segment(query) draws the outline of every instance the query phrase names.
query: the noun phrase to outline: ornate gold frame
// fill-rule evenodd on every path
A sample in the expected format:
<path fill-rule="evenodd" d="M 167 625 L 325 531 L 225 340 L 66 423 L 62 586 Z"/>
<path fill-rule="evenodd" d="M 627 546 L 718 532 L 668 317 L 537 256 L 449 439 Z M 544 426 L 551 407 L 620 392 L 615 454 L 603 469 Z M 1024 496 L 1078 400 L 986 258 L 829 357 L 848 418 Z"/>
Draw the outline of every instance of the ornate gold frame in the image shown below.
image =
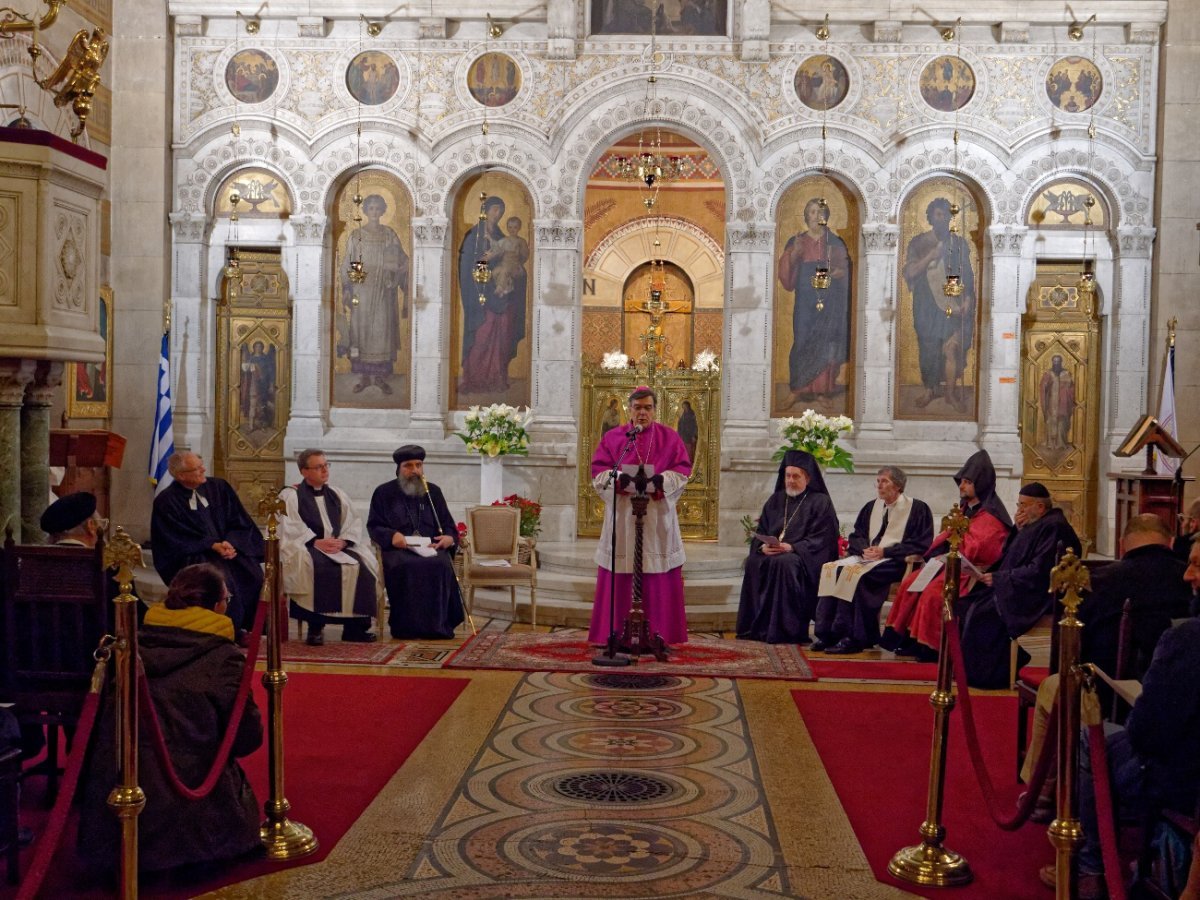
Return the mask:
<path fill-rule="evenodd" d="M 104 309 L 106 330 L 105 336 L 105 400 L 95 401 L 80 398 L 77 394 L 78 367 L 82 363 L 72 362 L 67 364 L 66 371 L 67 386 L 66 399 L 66 413 L 68 418 L 95 419 L 110 419 L 112 414 L 112 380 L 114 337 L 114 312 L 113 291 L 110 285 L 102 285 L 99 290 L 99 302 Z"/>
<path fill-rule="evenodd" d="M 605 408 L 616 398 L 622 424 L 627 416 L 627 398 L 636 386 L 647 385 L 657 392 L 657 421 L 672 425 L 678 421 L 684 401 L 690 402 L 700 424 L 697 457 L 693 462 L 692 475 L 676 508 L 683 538 L 690 540 L 716 540 L 718 536 L 720 449 L 720 374 L 667 368 L 647 372 L 644 368 L 610 371 L 586 365 L 582 371 L 581 424 L 578 456 L 577 531 L 580 537 L 595 537 L 601 533 L 604 505 L 592 487 L 591 458 L 601 436 Z"/>

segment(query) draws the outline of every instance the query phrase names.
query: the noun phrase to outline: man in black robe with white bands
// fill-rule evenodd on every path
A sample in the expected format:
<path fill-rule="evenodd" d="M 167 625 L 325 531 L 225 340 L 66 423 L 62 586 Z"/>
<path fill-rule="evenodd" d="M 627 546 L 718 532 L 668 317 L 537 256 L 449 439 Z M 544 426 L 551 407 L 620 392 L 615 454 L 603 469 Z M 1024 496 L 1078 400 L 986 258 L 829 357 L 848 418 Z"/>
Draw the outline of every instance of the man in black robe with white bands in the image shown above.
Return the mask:
<path fill-rule="evenodd" d="M 280 557 L 284 591 L 289 598 L 290 616 L 307 623 L 307 644 L 317 646 L 323 645 L 325 624 L 342 625 L 342 641 L 370 643 L 378 639 L 370 630 L 371 618 L 376 613 L 379 588 L 376 558 L 365 534 L 363 521 L 344 492 L 329 483 L 331 465 L 322 450 L 306 449 L 298 455 L 297 464 L 303 479 L 298 484 L 285 487 L 280 494 L 285 503 L 286 515 L 279 523 Z"/>
<path fill-rule="evenodd" d="M 765 504 L 758 522 L 758 534 L 752 541 L 745 569 L 736 628 L 737 637 L 771 643 L 810 643 L 808 631 L 816 606 L 819 575 L 824 563 L 837 558 L 839 526 L 835 511 L 816 460 L 806 451 L 788 450 L 780 465 L 775 491 Z"/>
<path fill-rule="evenodd" d="M 397 479 L 379 485 L 373 494 L 367 524 L 368 534 L 380 548 L 385 584 L 389 600 L 389 628 L 393 638 L 420 638 L 443 639 L 453 637 L 455 627 L 464 621 L 463 606 L 451 559 L 458 548 L 457 529 L 441 491 L 436 485 L 425 482 L 423 468 L 425 449 L 416 445 L 404 445 L 392 454 L 397 467 Z M 409 538 L 429 538 L 428 547 L 419 547 Z"/>
<path fill-rule="evenodd" d="M 906 556 L 923 554 L 933 540 L 932 514 L 927 504 L 904 494 L 908 475 L 898 467 L 888 465 L 878 471 L 876 481 L 878 497 L 861 508 L 849 540 L 849 553 L 861 561 L 840 566 L 837 561 L 826 564 L 822 571 L 822 584 L 833 589 L 819 598 L 816 612 L 812 650 L 835 654 L 853 654 L 876 645 L 880 638 L 879 613 L 893 583 L 897 583 L 904 574 Z"/>
<path fill-rule="evenodd" d="M 202 458 L 193 452 L 179 451 L 169 457 L 167 467 L 174 481 L 155 498 L 151 518 L 151 538 L 154 566 L 165 584 L 169 584 L 184 566 L 200 563 L 211 563 L 221 570 L 230 594 L 226 613 L 238 630 L 251 628 L 264 577 L 262 566 L 266 549 L 261 531 L 245 509 L 232 486 L 220 478 L 208 478 Z"/>
<path fill-rule="evenodd" d="M 974 688 L 1009 688 L 1010 641 L 1025 633 L 1052 608 L 1053 598 L 1049 593 L 1050 573 L 1060 554 L 1070 547 L 1078 556 L 1081 544 L 1074 530 L 1060 509 L 1054 507 L 1049 491 L 1044 485 L 1033 481 L 1020 489 L 1015 520 L 1017 531 L 1010 535 L 1002 558 L 994 571 L 985 573 L 972 591 L 960 601 L 963 656 L 969 682 Z M 1025 650 L 1019 650 L 1018 668 L 1030 659 Z"/>

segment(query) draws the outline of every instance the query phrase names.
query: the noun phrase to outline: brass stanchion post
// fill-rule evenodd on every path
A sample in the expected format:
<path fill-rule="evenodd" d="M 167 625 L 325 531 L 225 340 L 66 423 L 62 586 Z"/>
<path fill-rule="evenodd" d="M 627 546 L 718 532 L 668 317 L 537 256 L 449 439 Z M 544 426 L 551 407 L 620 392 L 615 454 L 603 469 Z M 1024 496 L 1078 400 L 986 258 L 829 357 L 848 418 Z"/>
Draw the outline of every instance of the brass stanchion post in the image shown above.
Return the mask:
<path fill-rule="evenodd" d="M 137 664 L 138 652 L 136 612 L 136 597 L 132 595 L 133 567 L 141 563 L 141 549 L 121 527 L 117 527 L 113 541 L 103 549 L 105 569 L 119 567 L 115 578 L 119 586 L 119 595 L 114 599 L 116 628 L 115 707 L 117 730 L 116 756 L 118 767 L 118 783 L 108 795 L 107 803 L 121 821 L 121 854 L 119 878 L 119 896 L 128 900 L 135 900 L 138 895 L 138 835 L 137 818 L 145 805 L 145 795 L 138 783 L 138 717 Z"/>
<path fill-rule="evenodd" d="M 953 616 L 953 605 L 958 597 L 961 564 L 959 550 L 970 522 L 956 504 L 942 521 L 942 531 L 948 531 L 949 552 L 945 561 L 943 596 L 944 608 L 937 681 L 930 703 L 935 713 L 930 762 L 926 817 L 919 830 L 923 843 L 899 850 L 890 861 L 888 869 L 893 876 L 911 883 L 933 886 L 954 886 L 969 883 L 973 877 L 967 860 L 957 853 L 944 847 L 945 827 L 941 824 L 950 714 L 955 704 L 955 696 L 953 692 L 948 630 L 957 626 Z"/>
<path fill-rule="evenodd" d="M 1078 592 L 1090 590 L 1090 574 L 1069 547 L 1051 574 L 1051 588 L 1056 594 L 1063 593 L 1064 618 L 1059 622 L 1059 664 L 1056 803 L 1058 815 L 1048 828 L 1048 838 L 1056 850 L 1056 900 L 1069 900 L 1076 896 L 1076 878 L 1075 853 L 1083 838 L 1082 826 L 1077 815 L 1077 782 L 1080 723 L 1080 690 L 1084 675 L 1079 665 L 1082 624 L 1075 615 L 1082 600 Z"/>
<path fill-rule="evenodd" d="M 268 697 L 268 737 L 270 797 L 264 805 L 266 818 L 260 827 L 260 837 L 269 859 L 281 861 L 297 858 L 314 852 L 318 846 L 318 840 L 307 826 L 289 819 L 287 815 L 291 807 L 284 794 L 284 749 L 282 695 L 288 678 L 282 667 L 282 634 L 288 623 L 281 614 L 279 601 L 280 587 L 278 515 L 285 513 L 285 504 L 276 494 L 261 499 L 258 513 L 267 516 L 268 530 L 264 584 L 260 602 L 268 603 L 267 613 L 268 627 L 267 668 L 262 678 Z"/>

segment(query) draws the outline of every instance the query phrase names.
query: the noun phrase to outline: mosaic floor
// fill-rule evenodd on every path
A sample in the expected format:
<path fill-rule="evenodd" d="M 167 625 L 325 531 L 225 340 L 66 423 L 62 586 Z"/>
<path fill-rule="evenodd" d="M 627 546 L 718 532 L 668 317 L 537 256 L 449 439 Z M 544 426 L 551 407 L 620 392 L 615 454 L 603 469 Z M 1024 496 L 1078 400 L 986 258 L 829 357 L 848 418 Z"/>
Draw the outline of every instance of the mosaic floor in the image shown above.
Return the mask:
<path fill-rule="evenodd" d="M 470 672 L 471 684 L 325 861 L 220 890 L 217 897 L 402 897 L 455 898 L 584 897 L 893 898 L 911 895 L 875 882 L 789 694 L 798 682 L 752 681 L 611 673 L 522 673 Z M 837 691 L 840 687 L 805 684 L 804 689 Z M 372 672 L 397 671 L 382 665 Z"/>

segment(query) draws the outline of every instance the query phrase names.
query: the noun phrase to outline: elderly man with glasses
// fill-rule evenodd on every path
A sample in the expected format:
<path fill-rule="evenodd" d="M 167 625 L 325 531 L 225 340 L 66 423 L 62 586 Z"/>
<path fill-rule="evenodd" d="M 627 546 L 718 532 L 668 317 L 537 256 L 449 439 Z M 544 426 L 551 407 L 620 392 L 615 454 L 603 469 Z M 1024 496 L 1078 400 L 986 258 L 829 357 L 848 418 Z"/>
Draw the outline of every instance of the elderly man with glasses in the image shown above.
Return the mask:
<path fill-rule="evenodd" d="M 227 614 L 237 630 L 250 628 L 263 582 L 264 543 L 260 529 L 247 512 L 233 488 L 223 479 L 207 477 L 202 457 L 189 451 L 178 451 L 168 458 L 168 470 L 173 480 L 154 500 L 151 521 L 151 536 L 154 566 L 165 584 L 169 584 L 184 566 L 200 563 L 213 563 L 222 573 L 230 593 Z"/>
<path fill-rule="evenodd" d="M 307 644 L 318 646 L 324 643 L 323 631 L 326 624 L 342 625 L 342 641 L 370 643 L 378 639 L 370 630 L 371 617 L 376 612 L 379 587 L 377 564 L 365 533 L 363 520 L 355 511 L 347 494 L 329 483 L 331 465 L 320 449 L 305 449 L 296 460 L 303 480 L 293 486 L 285 487 L 281 493 L 287 515 L 279 524 L 280 556 L 284 589 L 288 596 L 291 616 L 308 623 Z"/>

